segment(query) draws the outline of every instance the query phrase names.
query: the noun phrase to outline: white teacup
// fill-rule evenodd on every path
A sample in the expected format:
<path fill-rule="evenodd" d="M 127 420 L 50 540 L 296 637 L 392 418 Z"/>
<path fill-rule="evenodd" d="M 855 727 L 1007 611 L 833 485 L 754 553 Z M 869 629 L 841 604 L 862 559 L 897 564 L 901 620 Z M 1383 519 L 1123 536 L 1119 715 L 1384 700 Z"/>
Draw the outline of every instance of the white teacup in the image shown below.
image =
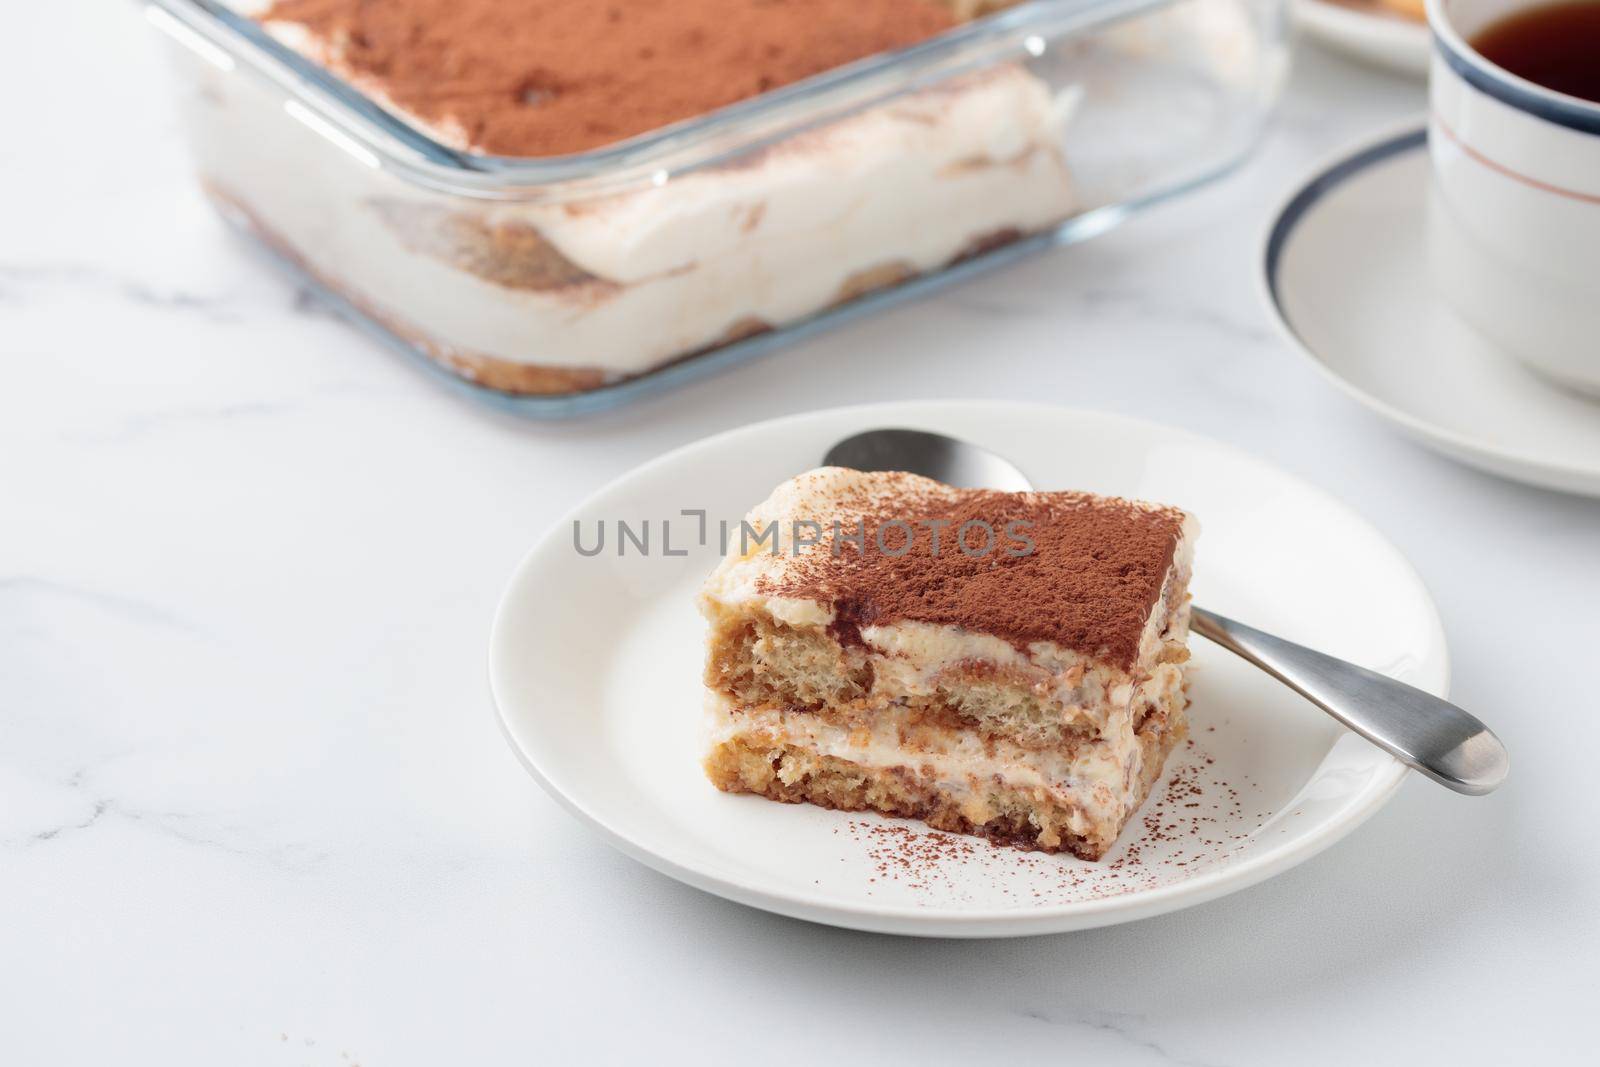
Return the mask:
<path fill-rule="evenodd" d="M 1494 344 L 1560 384 L 1600 397 L 1600 105 L 1540 87 L 1491 64 L 1465 43 L 1504 16 L 1549 2 L 1545 0 L 1427 0 L 1427 17 L 1434 36 L 1429 143 L 1433 177 L 1429 213 L 1430 259 L 1436 285 L 1456 311 Z"/>

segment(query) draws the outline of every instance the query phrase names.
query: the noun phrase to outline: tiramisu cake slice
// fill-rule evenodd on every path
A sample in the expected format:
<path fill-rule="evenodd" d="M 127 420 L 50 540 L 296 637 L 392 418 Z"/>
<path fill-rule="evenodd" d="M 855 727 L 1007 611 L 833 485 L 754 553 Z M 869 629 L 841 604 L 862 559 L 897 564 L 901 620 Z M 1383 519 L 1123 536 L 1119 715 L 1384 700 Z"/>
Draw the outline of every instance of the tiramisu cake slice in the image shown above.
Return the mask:
<path fill-rule="evenodd" d="M 703 589 L 699 603 L 711 626 L 706 677 L 711 741 L 704 768 L 719 789 L 848 810 L 871 809 L 1029 849 L 1101 858 L 1147 795 L 1174 743 L 1184 735 L 1187 592 L 1196 522 L 1177 508 L 1075 492 L 1010 493 L 954 489 L 914 475 L 821 468 L 784 484 L 751 512 Z"/>

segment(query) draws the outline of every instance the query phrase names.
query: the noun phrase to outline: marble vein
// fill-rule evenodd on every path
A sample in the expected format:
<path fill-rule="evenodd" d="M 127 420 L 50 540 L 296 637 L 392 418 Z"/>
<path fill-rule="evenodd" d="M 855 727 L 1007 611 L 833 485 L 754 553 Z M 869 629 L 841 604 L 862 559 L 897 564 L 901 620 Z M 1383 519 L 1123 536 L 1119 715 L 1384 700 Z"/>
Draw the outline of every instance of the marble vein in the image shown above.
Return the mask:
<path fill-rule="evenodd" d="M 1037 1009 L 1022 1011 L 1024 1017 L 1052 1025 L 1085 1028 L 1113 1036 L 1131 1047 L 1149 1052 L 1162 1062 L 1182 1067 L 1227 1067 L 1217 1061 L 1199 1060 L 1178 1056 L 1160 1043 L 1137 1031 L 1148 1026 L 1147 1018 L 1139 1014 L 1107 1011 L 1095 1011 L 1065 1016 L 1059 1016 Z"/>
<path fill-rule="evenodd" d="M 82 296 L 93 293 L 114 295 L 135 304 L 164 311 L 198 313 L 215 322 L 238 322 L 241 318 L 234 294 L 200 292 L 182 288 L 159 288 L 138 277 L 95 264 L 59 263 L 17 264 L 0 264 L 0 300 L 15 304 L 24 303 L 26 291 L 36 289 L 63 290 Z"/>
<path fill-rule="evenodd" d="M 41 597 L 63 600 L 91 606 L 123 620 L 143 625 L 151 625 L 194 634 L 202 632 L 201 627 L 168 609 L 144 600 L 123 594 L 91 589 L 57 580 L 34 576 L 18 575 L 0 578 L 0 608 L 8 601 L 15 602 L 27 597 Z"/>

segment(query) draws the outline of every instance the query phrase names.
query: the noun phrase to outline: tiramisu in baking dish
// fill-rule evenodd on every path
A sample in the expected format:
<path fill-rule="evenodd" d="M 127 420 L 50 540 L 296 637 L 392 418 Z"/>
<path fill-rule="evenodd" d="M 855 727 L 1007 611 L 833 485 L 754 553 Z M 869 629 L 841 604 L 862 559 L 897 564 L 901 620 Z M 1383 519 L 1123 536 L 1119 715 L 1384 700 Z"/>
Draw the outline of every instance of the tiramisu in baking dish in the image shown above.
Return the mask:
<path fill-rule="evenodd" d="M 1012 5 L 982 0 L 290 0 L 226 6 L 207 0 L 156 0 L 151 18 L 190 48 L 188 114 L 204 186 L 227 214 L 291 261 L 360 318 L 484 391 L 556 412 L 598 406 L 623 386 L 747 348 L 872 294 L 909 285 L 1027 238 L 1049 239 L 1085 212 L 1156 194 L 1226 164 L 1248 144 L 1276 76 L 1276 0 L 1177 0 L 1158 12 L 1137 0 Z M 1119 106 L 1133 124 L 1163 96 L 1177 111 L 1075 152 L 1069 130 L 1104 126 Z"/>
<path fill-rule="evenodd" d="M 1197 524 L 1179 509 L 1075 492 L 1017 493 L 954 489 L 914 475 L 822 468 L 787 482 L 751 512 L 701 592 L 701 609 L 709 621 L 707 774 L 720 789 L 849 810 L 870 809 L 1021 847 L 1099 859 L 1142 803 L 1185 727 L 1184 666 L 1188 658 L 1188 583 Z"/>

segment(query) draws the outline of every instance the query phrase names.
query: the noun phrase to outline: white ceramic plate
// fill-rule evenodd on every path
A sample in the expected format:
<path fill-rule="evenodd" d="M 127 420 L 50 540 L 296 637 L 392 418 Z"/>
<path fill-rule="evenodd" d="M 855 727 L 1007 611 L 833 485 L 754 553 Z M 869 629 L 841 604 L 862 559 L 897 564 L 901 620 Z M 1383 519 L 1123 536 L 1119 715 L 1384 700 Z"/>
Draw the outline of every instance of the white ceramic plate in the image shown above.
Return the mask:
<path fill-rule="evenodd" d="M 985 842 L 924 831 L 919 824 L 722 794 L 699 771 L 703 626 L 692 600 L 716 560 L 715 523 L 737 520 L 780 481 L 812 466 L 838 438 L 874 426 L 924 427 L 952 433 L 1008 455 L 1042 488 L 1075 488 L 1155 499 L 1190 508 L 1203 523 L 1193 590 L 1200 603 L 1444 695 L 1448 660 L 1436 610 L 1412 569 L 1374 530 L 1330 497 L 1231 447 L 1161 426 L 1104 414 L 1020 403 L 918 402 L 830 410 L 759 424 L 700 441 L 644 465 L 597 492 L 537 544 L 516 572 L 500 606 L 491 641 L 491 682 L 506 734 L 533 774 L 558 801 L 625 853 L 688 884 L 755 907 L 845 927 L 934 936 L 1005 936 L 1060 931 L 1128 921 L 1212 899 L 1280 872 L 1333 843 L 1384 804 L 1404 776 L 1404 767 L 1242 662 L 1195 637 L 1190 709 L 1193 738 L 1109 857 L 1099 864 L 992 847 Z M 613 522 L 652 519 L 651 555 L 617 555 Z M 584 558 L 574 548 L 575 521 L 588 548 L 604 520 L 608 537 L 604 554 Z M 697 521 L 682 510 L 708 511 L 713 544 L 696 544 Z M 683 556 L 663 555 L 661 519 L 672 519 L 671 547 Z"/>
<path fill-rule="evenodd" d="M 1285 203 L 1268 233 L 1262 260 L 1266 296 L 1288 338 L 1340 387 L 1375 412 L 1442 453 L 1504 477 L 1574 493 L 1600 495 L 1600 404 L 1558 389 L 1497 350 L 1442 303 L 1429 283 L 1424 242 L 1428 165 L 1424 130 L 1418 120 L 1346 151 L 1316 171 Z"/>
<path fill-rule="evenodd" d="M 1338 0 L 1296 0 L 1293 9 L 1295 20 L 1311 36 L 1332 49 L 1353 58 L 1420 79 L 1427 77 L 1431 46 L 1426 24 L 1380 10 L 1375 3 L 1345 2 Z"/>

